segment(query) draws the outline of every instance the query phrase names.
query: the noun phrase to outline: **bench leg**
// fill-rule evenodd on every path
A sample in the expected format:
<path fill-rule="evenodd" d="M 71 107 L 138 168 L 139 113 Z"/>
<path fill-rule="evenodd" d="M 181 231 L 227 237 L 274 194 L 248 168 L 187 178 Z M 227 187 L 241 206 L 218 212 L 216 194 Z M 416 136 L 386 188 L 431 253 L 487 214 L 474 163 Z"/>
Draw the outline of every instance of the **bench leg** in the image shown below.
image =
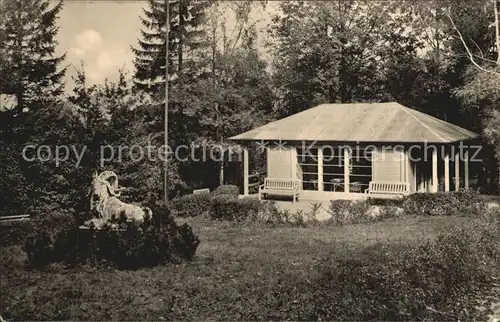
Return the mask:
<path fill-rule="evenodd" d="M 261 201 L 261 191 L 259 188 L 258 196 L 258 200 Z"/>

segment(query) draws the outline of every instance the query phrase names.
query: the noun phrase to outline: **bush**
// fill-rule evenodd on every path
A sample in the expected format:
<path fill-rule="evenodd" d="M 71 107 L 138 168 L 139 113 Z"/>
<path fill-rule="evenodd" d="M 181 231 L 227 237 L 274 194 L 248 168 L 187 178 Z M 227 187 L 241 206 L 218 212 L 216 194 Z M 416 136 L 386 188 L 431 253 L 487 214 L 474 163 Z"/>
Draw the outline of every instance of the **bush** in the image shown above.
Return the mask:
<path fill-rule="evenodd" d="M 500 227 L 484 223 L 465 228 L 460 228 L 418 247 L 401 246 L 391 248 L 376 246 L 365 250 L 366 255 L 338 261 L 333 265 L 327 265 L 321 278 L 317 280 L 313 286 L 317 289 L 313 296 L 313 305 L 309 319 L 314 320 L 453 320 L 471 319 L 477 305 L 475 299 L 482 289 L 489 286 L 492 268 L 498 267 L 500 263 L 497 250 L 500 246 L 500 237 L 490 238 Z"/>
<path fill-rule="evenodd" d="M 68 241 L 71 236 L 75 234 L 77 226 L 75 218 L 69 214 L 56 212 L 47 214 L 45 216 L 41 215 L 35 216 L 31 218 L 32 232 L 25 241 L 25 250 L 28 257 L 29 265 L 35 267 L 42 266 L 55 261 L 59 258 L 63 258 L 70 255 L 75 245 L 70 245 Z"/>
<path fill-rule="evenodd" d="M 147 218 L 143 223 L 127 222 L 123 217 L 114 223 L 109 223 L 100 230 L 81 230 L 75 225 L 65 226 L 61 221 L 56 225 L 52 225 L 45 222 L 37 226 L 35 232 L 26 243 L 25 248 L 28 258 L 28 264 L 32 267 L 39 268 L 51 263 L 61 263 L 73 265 L 81 264 L 98 265 L 106 264 L 123 269 L 133 269 L 141 267 L 149 267 L 166 263 L 176 263 L 193 258 L 200 241 L 187 224 L 178 226 L 169 214 L 165 214 L 165 210 L 155 207 L 153 218 Z"/>
<path fill-rule="evenodd" d="M 215 195 L 212 199 L 210 214 L 213 219 L 221 220 L 236 221 L 240 221 L 245 220 L 248 218 L 257 216 L 261 208 L 261 205 L 259 200 L 252 198 L 247 198 L 237 199 L 232 195 L 221 194 L 219 195 Z"/>
<path fill-rule="evenodd" d="M 27 220 L 23 220 L 21 221 L 1 222 L 0 224 L 1 246 L 4 247 L 14 245 L 21 245 L 25 242 L 27 237 L 31 234 L 32 228 L 31 223 Z"/>
<path fill-rule="evenodd" d="M 369 204 L 365 201 L 334 200 L 332 200 L 329 207 L 328 212 L 332 217 L 327 222 L 335 225 L 354 224 L 369 221 L 370 219 L 367 214 L 369 208 Z"/>
<path fill-rule="evenodd" d="M 238 198 L 239 196 L 240 190 L 239 192 L 239 187 L 235 185 L 222 185 L 218 187 L 211 193 L 215 196 L 222 195 L 229 195 Z"/>
<path fill-rule="evenodd" d="M 185 195 L 179 198 L 172 201 L 172 209 L 175 213 L 175 215 L 182 217 L 193 217 L 205 213 L 210 209 L 211 201 L 211 195 L 208 193 L 204 194 L 196 194 Z"/>
<path fill-rule="evenodd" d="M 485 210 L 485 204 L 478 192 L 470 190 L 461 190 L 456 192 L 424 193 L 418 193 L 410 195 L 404 199 L 403 206 L 406 214 L 413 215 L 436 216 L 447 216 L 459 214 L 478 214 Z"/>
<path fill-rule="evenodd" d="M 260 204 L 258 212 L 252 211 L 249 217 L 247 217 L 249 222 L 277 225 L 305 226 L 307 221 L 313 221 L 315 215 L 318 207 L 313 207 L 312 212 L 305 212 L 301 210 L 295 211 L 297 212 L 292 212 L 286 209 L 285 210 L 279 209 L 276 205 L 275 201 L 271 201 L 267 200 Z"/>

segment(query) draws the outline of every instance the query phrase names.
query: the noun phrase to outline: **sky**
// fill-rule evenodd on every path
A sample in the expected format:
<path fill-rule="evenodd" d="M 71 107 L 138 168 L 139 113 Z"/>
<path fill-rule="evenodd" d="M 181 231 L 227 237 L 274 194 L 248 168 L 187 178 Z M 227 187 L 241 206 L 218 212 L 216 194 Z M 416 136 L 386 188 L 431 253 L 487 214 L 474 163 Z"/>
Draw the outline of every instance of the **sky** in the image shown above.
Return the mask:
<path fill-rule="evenodd" d="M 126 0 L 116 1 L 103 0 L 97 1 L 76 1 L 66 0 L 59 16 L 58 24 L 59 26 L 57 54 L 60 55 L 66 53 L 66 62 L 69 66 L 66 79 L 66 89 L 70 91 L 73 83 L 71 77 L 75 75 L 75 67 L 79 69 L 83 61 L 88 83 L 94 84 L 102 84 L 106 78 L 113 80 L 117 79 L 119 69 L 123 68 L 131 73 L 133 72 L 133 54 L 130 46 L 136 47 L 142 26 L 139 18 L 142 14 L 142 8 L 147 6 L 147 2 Z M 253 14 L 259 22 L 257 26 L 262 38 L 269 20 L 270 13 L 275 5 L 271 4 L 266 10 L 259 9 Z"/>
<path fill-rule="evenodd" d="M 141 27 L 139 17 L 142 12 L 142 7 L 147 3 L 136 1 L 98 1 L 88 2 L 66 1 L 59 15 L 58 23 L 60 27 L 58 35 L 58 55 L 66 53 L 66 64 L 69 65 L 67 76 L 67 85 L 71 87 L 71 76 L 75 75 L 74 67 L 79 68 L 83 61 L 89 83 L 96 84 L 103 83 L 106 78 L 116 79 L 118 75 L 118 69 L 124 68 L 132 72 L 133 68 L 132 62 L 133 56 L 130 46 L 136 46 Z"/>

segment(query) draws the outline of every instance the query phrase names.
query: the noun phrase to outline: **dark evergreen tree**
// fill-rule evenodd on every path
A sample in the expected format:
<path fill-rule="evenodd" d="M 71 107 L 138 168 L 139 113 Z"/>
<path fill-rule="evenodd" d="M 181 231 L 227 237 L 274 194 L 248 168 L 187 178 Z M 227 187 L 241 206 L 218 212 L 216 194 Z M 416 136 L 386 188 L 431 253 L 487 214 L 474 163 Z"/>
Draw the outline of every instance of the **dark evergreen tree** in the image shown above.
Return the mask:
<path fill-rule="evenodd" d="M 1 91 L 15 94 L 18 102 L 16 113 L 22 113 L 24 108 L 33 111 L 47 104 L 54 103 L 63 92 L 63 78 L 67 68 L 58 68 L 66 56 L 55 57 L 55 52 L 57 44 L 56 37 L 59 28 L 56 24 L 57 16 L 63 5 L 62 0 L 51 8 L 51 1 L 45 0 L 3 0 L 0 5 L 0 28 L 1 32 L 0 61 L 0 75 L 7 75 L 2 83 Z"/>
<path fill-rule="evenodd" d="M 141 37 L 138 41 L 138 48 L 132 48 L 135 55 L 134 65 L 136 69 L 135 77 L 135 86 L 148 92 L 162 96 L 165 82 L 165 25 L 167 0 L 148 0 L 148 8 L 143 10 L 145 16 L 140 18 L 144 27 L 141 31 Z M 169 40 L 169 69 L 173 78 L 181 78 L 185 73 L 194 72 L 192 68 L 196 61 L 197 51 L 204 43 L 201 25 L 205 14 L 205 9 L 209 5 L 209 1 L 177 0 L 168 2 L 170 13 Z"/>

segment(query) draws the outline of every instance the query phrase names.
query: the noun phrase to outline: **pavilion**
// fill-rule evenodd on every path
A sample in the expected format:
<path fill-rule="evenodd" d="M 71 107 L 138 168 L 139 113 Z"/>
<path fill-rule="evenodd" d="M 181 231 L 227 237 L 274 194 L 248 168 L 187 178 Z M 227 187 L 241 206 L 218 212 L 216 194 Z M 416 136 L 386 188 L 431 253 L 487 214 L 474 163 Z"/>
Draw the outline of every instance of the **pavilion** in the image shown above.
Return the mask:
<path fill-rule="evenodd" d="M 371 181 L 395 182 L 405 182 L 409 184 L 411 193 L 447 191 L 469 188 L 469 166 L 471 150 L 478 139 L 478 135 L 460 127 L 394 102 L 383 103 L 323 104 L 262 126 L 230 138 L 243 146 L 244 180 L 244 195 L 249 195 L 249 167 L 248 148 L 250 142 L 256 142 L 267 152 L 267 177 L 297 179 L 301 180 L 301 198 L 311 200 L 346 199 L 355 199 L 362 198 Z"/>

